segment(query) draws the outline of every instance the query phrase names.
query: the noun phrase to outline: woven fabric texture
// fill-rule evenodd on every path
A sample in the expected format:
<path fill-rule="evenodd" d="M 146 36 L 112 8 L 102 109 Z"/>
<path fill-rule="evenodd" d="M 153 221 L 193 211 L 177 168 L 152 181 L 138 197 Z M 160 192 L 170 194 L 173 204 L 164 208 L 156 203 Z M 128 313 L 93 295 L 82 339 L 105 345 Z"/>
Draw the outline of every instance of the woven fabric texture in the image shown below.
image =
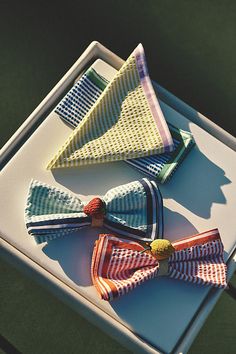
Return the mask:
<path fill-rule="evenodd" d="M 79 80 L 69 91 L 65 96 L 59 103 L 55 109 L 55 112 L 68 123 L 74 127 L 78 125 L 96 102 L 107 85 L 108 81 L 98 74 L 93 68 L 89 68 L 82 76 Z"/>
<path fill-rule="evenodd" d="M 174 126 L 170 124 L 168 124 L 172 137 L 174 146 L 174 150 L 172 152 L 166 153 L 134 159 L 126 160 L 125 162 L 134 167 L 148 176 L 156 179 L 156 181 L 160 183 L 164 183 L 168 181 L 172 176 L 176 170 L 195 144 L 192 134 L 188 132 Z"/>
<path fill-rule="evenodd" d="M 101 298 L 108 301 L 125 294 L 140 284 L 158 275 L 159 267 L 159 261 L 149 253 L 140 253 L 144 248 L 138 243 L 133 241 L 120 239 L 112 235 L 105 234 L 100 236 L 95 246 L 92 259 L 91 274 L 93 282 Z M 226 278 L 226 267 L 223 256 L 223 245 L 218 230 L 214 229 L 200 234 L 182 239 L 172 243 L 176 251 L 168 258 L 168 277 L 174 278 L 201 285 L 210 285 L 214 287 L 223 288 L 227 287 Z"/>
<path fill-rule="evenodd" d="M 55 110 L 58 115 L 73 127 L 76 128 L 100 96 L 102 92 L 109 83 L 106 79 L 101 76 L 91 67 L 72 88 L 66 95 L 58 105 Z M 153 177 L 160 183 L 165 183 L 171 177 L 185 157 L 194 145 L 194 141 L 191 133 L 175 127 L 169 123 L 168 125 L 173 141 L 174 147 L 174 151 L 161 154 L 127 160 L 125 162 L 129 164 L 148 176 Z"/>
<path fill-rule="evenodd" d="M 107 86 L 97 101 L 79 125 L 75 129 L 58 153 L 48 165 L 48 169 L 64 167 L 71 167 L 88 164 L 100 163 L 110 161 L 116 161 L 162 153 L 173 149 L 173 141 L 164 117 L 161 110 L 151 83 L 147 70 L 144 52 L 142 45 L 139 45 L 130 56 L 111 82 Z"/>
<path fill-rule="evenodd" d="M 128 237 L 139 239 L 145 241 L 150 241 L 163 236 L 163 204 L 161 195 L 156 183 L 145 178 L 141 180 L 132 182 L 110 189 L 102 198 L 105 204 L 106 213 L 103 224 L 107 229 Z M 25 212 L 25 220 L 28 233 L 34 237 L 37 243 L 45 242 L 60 237 L 65 236 L 82 228 L 91 226 L 92 219 L 87 215 L 83 211 L 85 204 L 77 196 L 57 188 L 35 180 L 30 184 Z"/>

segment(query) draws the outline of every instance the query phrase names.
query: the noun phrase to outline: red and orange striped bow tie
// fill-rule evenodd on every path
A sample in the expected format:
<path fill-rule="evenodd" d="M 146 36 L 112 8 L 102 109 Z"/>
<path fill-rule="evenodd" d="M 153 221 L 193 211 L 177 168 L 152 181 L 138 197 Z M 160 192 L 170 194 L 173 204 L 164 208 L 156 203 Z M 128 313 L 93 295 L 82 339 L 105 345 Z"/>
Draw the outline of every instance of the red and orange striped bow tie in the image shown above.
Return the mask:
<path fill-rule="evenodd" d="M 139 243 L 131 240 L 118 238 L 110 234 L 101 234 L 96 242 L 92 259 L 91 273 L 93 282 L 101 298 L 108 301 L 125 294 L 132 289 L 146 280 L 159 275 L 168 275 L 169 277 L 203 285 L 209 285 L 220 288 L 224 288 L 227 286 L 226 279 L 226 265 L 223 258 L 223 245 L 217 228 L 212 230 L 178 240 L 172 243 L 166 240 L 155 240 L 146 248 Z"/>

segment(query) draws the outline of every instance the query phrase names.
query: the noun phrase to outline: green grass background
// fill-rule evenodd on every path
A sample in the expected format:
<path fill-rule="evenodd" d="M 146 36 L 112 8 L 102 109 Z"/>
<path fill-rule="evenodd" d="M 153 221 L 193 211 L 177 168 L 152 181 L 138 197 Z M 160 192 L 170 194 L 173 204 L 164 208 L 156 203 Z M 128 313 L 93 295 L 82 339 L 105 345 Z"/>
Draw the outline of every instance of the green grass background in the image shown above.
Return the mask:
<path fill-rule="evenodd" d="M 0 0 L 0 147 L 4 144 L 80 55 L 92 40 L 97 40 L 125 59 L 139 42 L 143 43 L 146 52 L 150 74 L 153 79 L 234 135 L 236 134 L 235 116 L 236 102 L 235 98 L 236 84 L 236 48 L 235 44 L 236 32 L 236 2 L 227 0 L 152 0 L 139 0 L 63 1 L 10 1 Z M 76 314 L 39 286 L 2 261 L 0 261 L 1 282 L 0 289 L 0 333 L 8 339 L 20 351 L 27 354 L 46 353 L 50 354 L 75 353 L 127 353 L 125 349 Z M 230 354 L 235 352 L 234 330 L 236 315 L 235 303 L 228 295 L 224 293 L 190 350 L 190 354 L 201 353 Z"/>

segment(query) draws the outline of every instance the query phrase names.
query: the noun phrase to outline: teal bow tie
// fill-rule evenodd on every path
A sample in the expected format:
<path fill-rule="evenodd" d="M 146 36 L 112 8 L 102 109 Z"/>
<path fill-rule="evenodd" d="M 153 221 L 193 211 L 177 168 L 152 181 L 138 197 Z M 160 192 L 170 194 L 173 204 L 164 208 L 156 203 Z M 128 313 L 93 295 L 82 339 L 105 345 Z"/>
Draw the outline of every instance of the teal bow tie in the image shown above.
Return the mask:
<path fill-rule="evenodd" d="M 30 185 L 25 212 L 25 220 L 28 233 L 34 237 L 37 243 L 45 242 L 55 238 L 67 235 L 84 227 L 95 226 L 103 226 L 112 231 L 122 235 L 145 241 L 151 241 L 157 238 L 162 238 L 163 234 L 163 206 L 161 194 L 155 182 L 145 178 L 138 181 L 131 182 L 111 189 L 101 198 L 93 198 L 87 205 L 76 196 L 60 189 L 35 180 L 32 181 Z"/>

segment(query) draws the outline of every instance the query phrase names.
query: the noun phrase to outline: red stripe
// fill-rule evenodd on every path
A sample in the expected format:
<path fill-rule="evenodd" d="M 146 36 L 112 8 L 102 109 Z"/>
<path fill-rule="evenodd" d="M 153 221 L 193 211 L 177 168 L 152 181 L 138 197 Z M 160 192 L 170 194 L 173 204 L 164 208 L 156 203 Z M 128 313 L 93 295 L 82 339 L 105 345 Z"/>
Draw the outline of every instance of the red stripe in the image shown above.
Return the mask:
<path fill-rule="evenodd" d="M 105 250 L 104 246 L 104 242 L 107 236 L 110 236 L 105 234 L 101 234 L 96 242 L 94 250 L 94 254 L 92 258 L 92 279 L 101 297 L 109 301 L 110 297 L 110 296 L 106 288 L 106 292 L 104 292 L 104 291 L 99 284 L 99 282 L 98 278 L 101 276 L 110 289 L 113 295 L 113 296 L 117 296 L 118 294 L 117 288 L 115 286 L 112 281 L 110 281 L 107 277 L 107 272 L 112 252 L 112 244 L 108 242 L 107 248 Z M 102 264 L 102 266 L 101 263 L 102 259 L 101 255 L 106 251 L 104 260 Z M 102 248 L 102 252 L 100 253 L 98 252 L 100 245 L 101 243 Z M 100 265 L 101 267 L 101 275 L 99 271 Z"/>
<path fill-rule="evenodd" d="M 202 245 L 211 241 L 215 240 L 220 239 L 220 235 L 219 234 L 218 229 L 214 229 L 198 234 L 188 237 L 182 238 L 172 243 L 173 247 L 174 245 L 175 250 L 182 250 L 186 248 L 190 248 L 190 247 L 198 245 Z M 200 238 L 196 239 L 194 238 L 199 236 L 200 236 L 202 236 Z M 206 236 L 207 233 L 211 233 L 211 234 Z"/>

